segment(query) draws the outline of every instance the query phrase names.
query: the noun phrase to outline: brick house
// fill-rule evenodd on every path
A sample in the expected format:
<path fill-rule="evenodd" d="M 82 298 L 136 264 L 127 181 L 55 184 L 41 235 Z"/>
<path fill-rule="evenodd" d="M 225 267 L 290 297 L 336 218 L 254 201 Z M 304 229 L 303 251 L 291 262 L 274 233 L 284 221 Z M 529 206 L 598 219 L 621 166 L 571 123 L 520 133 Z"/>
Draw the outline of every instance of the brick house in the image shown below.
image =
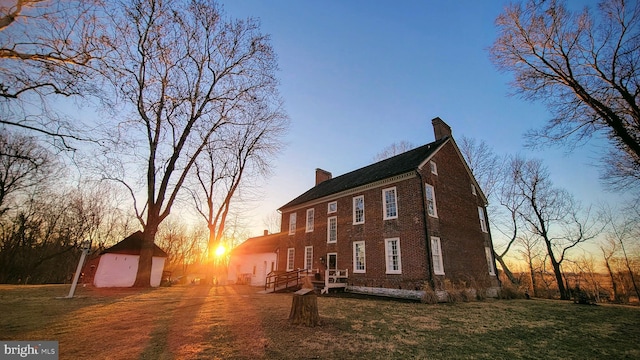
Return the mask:
<path fill-rule="evenodd" d="M 436 141 L 334 178 L 326 170 L 316 169 L 316 186 L 279 208 L 282 215 L 281 235 L 277 268 L 281 270 L 306 269 L 347 269 L 349 273 L 347 289 L 373 293 L 384 293 L 386 289 L 421 291 L 426 283 L 438 290 L 443 288 L 446 280 L 453 284 L 494 289 L 499 287 L 492 251 L 492 243 L 486 211 L 487 200 L 471 172 L 453 138 L 450 127 L 438 117 L 432 120 Z"/>

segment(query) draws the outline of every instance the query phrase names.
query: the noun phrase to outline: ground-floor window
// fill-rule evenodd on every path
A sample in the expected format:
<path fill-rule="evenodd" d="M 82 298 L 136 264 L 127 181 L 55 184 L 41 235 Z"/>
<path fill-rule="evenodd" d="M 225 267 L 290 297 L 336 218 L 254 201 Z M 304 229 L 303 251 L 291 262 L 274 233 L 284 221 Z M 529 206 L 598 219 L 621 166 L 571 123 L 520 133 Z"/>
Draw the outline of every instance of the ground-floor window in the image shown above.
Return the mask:
<path fill-rule="evenodd" d="M 312 269 L 313 265 L 313 246 L 306 246 L 305 249 L 305 269 L 309 270 Z"/>
<path fill-rule="evenodd" d="M 294 268 L 295 250 L 295 248 L 288 248 L 287 265 L 287 271 L 292 271 Z"/>
<path fill-rule="evenodd" d="M 399 238 L 391 238 L 389 239 L 385 239 L 385 245 L 386 267 L 386 274 L 402 274 L 401 262 L 400 243 Z"/>
<path fill-rule="evenodd" d="M 491 275 L 495 275 L 494 264 L 493 259 L 492 252 L 490 247 L 485 247 L 485 253 L 488 265 L 489 273 Z"/>
<path fill-rule="evenodd" d="M 431 249 L 432 253 L 433 265 L 434 274 L 439 275 L 444 275 L 443 259 L 442 255 L 441 244 L 440 238 L 436 237 L 431 237 Z"/>
<path fill-rule="evenodd" d="M 353 243 L 353 253 L 354 273 L 366 273 L 365 247 L 365 241 L 358 241 Z"/>

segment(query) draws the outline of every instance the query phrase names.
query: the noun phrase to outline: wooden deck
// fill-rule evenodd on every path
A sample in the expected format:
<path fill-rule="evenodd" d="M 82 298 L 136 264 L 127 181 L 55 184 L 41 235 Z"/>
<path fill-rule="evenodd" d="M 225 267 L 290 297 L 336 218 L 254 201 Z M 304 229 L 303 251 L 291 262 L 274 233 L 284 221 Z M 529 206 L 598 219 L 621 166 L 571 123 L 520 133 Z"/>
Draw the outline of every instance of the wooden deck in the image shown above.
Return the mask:
<path fill-rule="evenodd" d="M 336 288 L 340 288 L 344 289 L 347 285 L 348 275 L 348 269 L 342 270 L 334 269 L 336 270 L 325 270 L 324 286 L 321 291 L 321 295 L 329 292 L 329 289 Z"/>
<path fill-rule="evenodd" d="M 330 289 L 343 289 L 347 286 L 348 276 L 348 269 L 342 270 L 335 269 L 329 270 L 325 270 L 323 280 L 320 276 L 320 272 L 316 269 L 309 270 L 307 269 L 299 269 L 294 271 L 284 272 L 272 272 L 267 276 L 264 293 L 269 293 L 292 290 L 296 290 L 301 287 L 305 277 L 313 278 L 317 279 L 311 281 L 316 289 L 320 289 L 320 293 L 324 294 L 328 293 Z"/>

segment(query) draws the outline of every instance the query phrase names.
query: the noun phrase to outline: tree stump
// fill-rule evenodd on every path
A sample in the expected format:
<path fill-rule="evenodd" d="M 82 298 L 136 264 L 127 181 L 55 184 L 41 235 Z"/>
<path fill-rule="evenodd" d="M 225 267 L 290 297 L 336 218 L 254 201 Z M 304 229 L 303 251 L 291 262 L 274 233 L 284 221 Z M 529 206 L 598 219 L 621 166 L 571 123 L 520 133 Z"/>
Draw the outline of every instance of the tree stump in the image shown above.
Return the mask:
<path fill-rule="evenodd" d="M 317 303 L 317 295 L 315 294 L 313 289 L 308 289 L 304 288 L 294 293 L 292 301 L 292 305 L 289 317 L 290 323 L 294 325 L 302 325 L 310 327 L 314 327 L 320 325 Z"/>

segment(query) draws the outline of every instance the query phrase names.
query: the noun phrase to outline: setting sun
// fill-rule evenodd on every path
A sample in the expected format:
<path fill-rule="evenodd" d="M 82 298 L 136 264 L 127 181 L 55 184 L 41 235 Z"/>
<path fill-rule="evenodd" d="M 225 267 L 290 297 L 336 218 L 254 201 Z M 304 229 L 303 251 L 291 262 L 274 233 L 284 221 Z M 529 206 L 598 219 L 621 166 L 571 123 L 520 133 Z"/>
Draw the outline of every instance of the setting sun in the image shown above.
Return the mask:
<path fill-rule="evenodd" d="M 223 246 L 222 244 L 218 246 L 215 251 L 215 256 L 217 257 L 221 257 L 226 254 L 226 249 L 224 245 Z"/>

